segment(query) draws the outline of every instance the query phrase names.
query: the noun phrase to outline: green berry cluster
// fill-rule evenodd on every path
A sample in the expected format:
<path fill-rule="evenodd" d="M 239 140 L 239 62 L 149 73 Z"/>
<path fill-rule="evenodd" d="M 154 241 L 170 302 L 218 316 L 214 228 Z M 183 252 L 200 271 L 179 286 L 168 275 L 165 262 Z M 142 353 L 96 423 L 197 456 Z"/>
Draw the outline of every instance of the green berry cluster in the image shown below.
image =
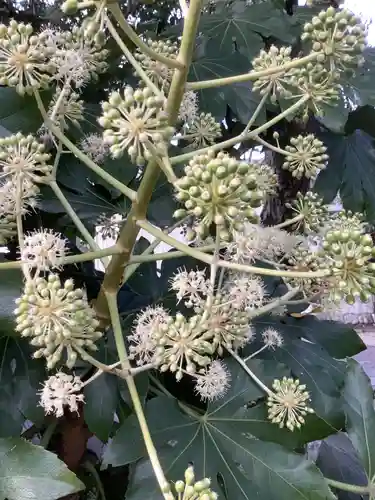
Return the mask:
<path fill-rule="evenodd" d="M 33 35 L 33 27 L 28 24 L 19 23 L 12 19 L 7 27 L 0 23 L 0 85 L 4 86 L 15 87 L 17 92 L 21 95 L 27 93 L 31 94 L 34 89 L 47 88 L 51 78 L 56 69 L 55 65 L 51 61 L 51 51 L 42 42 L 40 35 Z"/>
<path fill-rule="evenodd" d="M 296 137 L 291 138 L 290 145 L 285 146 L 286 156 L 286 161 L 283 163 L 282 168 L 291 172 L 292 176 L 298 179 L 305 177 L 309 179 L 317 176 L 320 171 L 326 168 L 329 156 L 325 153 L 327 149 L 321 141 L 312 134 L 309 134 L 305 136 L 300 135 Z"/>
<path fill-rule="evenodd" d="M 329 222 L 329 231 L 337 231 L 335 230 L 343 231 L 354 231 L 364 233 L 366 229 L 367 225 L 364 221 L 364 214 L 357 212 L 355 213 L 349 210 L 341 210 L 332 217 Z"/>
<path fill-rule="evenodd" d="M 270 94 L 270 98 L 271 102 L 275 103 L 279 97 L 285 98 L 291 96 L 290 90 L 287 89 L 290 72 L 288 71 L 280 71 L 280 72 L 270 75 L 260 77 L 254 81 L 253 90 L 258 91 L 261 95 Z M 280 67 L 292 61 L 291 54 L 291 47 L 277 47 L 272 45 L 268 51 L 262 49 L 257 57 L 253 59 L 252 63 L 253 67 L 253 72 L 263 71 L 268 69 Z"/>
<path fill-rule="evenodd" d="M 184 481 L 179 480 L 174 483 L 173 488 L 168 483 L 163 489 L 163 493 L 166 500 L 175 500 L 176 498 L 172 491 L 172 489 L 176 492 L 179 500 L 218 500 L 218 495 L 210 489 L 211 481 L 208 477 L 198 481 L 196 480 L 193 467 L 189 466 L 186 470 L 184 476 Z"/>
<path fill-rule="evenodd" d="M 321 254 L 322 261 L 321 268 L 329 269 L 331 274 L 328 280 L 330 289 L 330 297 L 335 302 L 339 302 L 344 299 L 350 304 L 354 303 L 356 298 L 359 297 L 361 301 L 366 302 L 370 299 L 371 295 L 375 293 L 375 263 L 370 261 L 375 255 L 375 250 L 371 236 L 368 234 L 363 234 L 359 231 L 345 231 L 339 230 L 327 232 L 324 239 Z"/>
<path fill-rule="evenodd" d="M 312 272 L 319 271 L 322 267 L 322 259 L 318 251 L 314 251 L 305 244 L 301 244 L 292 251 L 287 257 L 288 265 L 290 266 L 289 270 L 293 271 L 308 272 Z M 307 277 L 303 278 L 295 278 L 288 280 L 294 287 L 299 287 L 309 296 L 321 293 L 327 288 L 327 278 L 311 277 Z"/>
<path fill-rule="evenodd" d="M 279 180 L 274 168 L 268 165 L 261 163 L 250 163 L 250 170 L 256 175 L 257 179 L 257 183 L 258 189 L 264 193 L 264 195 L 271 195 L 276 193 L 279 184 Z"/>
<path fill-rule="evenodd" d="M 289 208 L 297 215 L 304 216 L 301 220 L 296 223 L 296 230 L 300 230 L 307 234 L 318 233 L 325 224 L 327 222 L 329 213 L 327 205 L 325 205 L 323 199 L 315 192 L 308 191 L 306 194 L 297 193 L 296 198 L 293 203 L 285 205 Z"/>
<path fill-rule="evenodd" d="M 164 109 L 165 100 L 154 96 L 149 88 L 135 89 L 127 86 L 122 95 L 118 92 L 111 92 L 108 101 L 102 103 L 103 114 L 99 119 L 99 123 L 104 129 L 104 141 L 109 144 L 111 153 L 114 158 L 119 158 L 126 150 L 134 164 L 141 166 L 156 155 L 163 155 L 170 140 L 175 130 L 168 125 L 168 117 Z"/>
<path fill-rule="evenodd" d="M 134 55 L 151 81 L 165 92 L 168 90 L 173 74 L 173 70 L 161 62 L 153 59 L 148 55 L 144 53 L 139 49 L 137 49 Z M 150 49 L 159 54 L 172 59 L 176 59 L 178 52 L 178 46 L 176 43 L 169 40 L 156 40 L 148 39 L 146 42 Z"/>
<path fill-rule="evenodd" d="M 184 204 L 186 208 L 175 211 L 174 217 L 179 218 L 191 215 L 199 220 L 194 227 L 195 234 L 202 239 L 208 236 L 211 227 L 214 223 L 222 241 L 231 241 L 233 231 L 243 231 L 245 221 L 256 222 L 258 218 L 255 210 L 262 202 L 263 194 L 257 184 L 257 175 L 253 173 L 250 165 L 242 161 L 238 161 L 226 154 L 221 152 L 216 155 L 212 150 L 205 154 L 195 156 L 185 168 L 185 176 L 179 179 L 175 186 L 177 191 L 176 198 Z"/>
<path fill-rule="evenodd" d="M 312 51 L 320 55 L 319 62 L 326 62 L 329 70 L 339 69 L 339 71 L 354 70 L 364 62 L 363 53 L 366 46 L 366 41 L 367 29 L 361 22 L 361 20 L 347 9 L 337 10 L 330 6 L 327 10 L 321 12 L 312 18 L 311 22 L 305 24 L 302 39 L 310 42 L 312 47 Z"/>
<path fill-rule="evenodd" d="M 66 349 L 66 366 L 71 369 L 77 360 L 76 347 L 96 350 L 95 342 L 103 335 L 97 329 L 99 322 L 95 319 L 94 312 L 89 306 L 82 290 L 74 288 L 73 280 L 69 279 L 62 284 L 58 276 L 54 274 L 50 274 L 47 279 L 39 278 L 26 282 L 23 295 L 15 301 L 18 307 L 15 311 L 16 321 L 16 330 L 21 336 L 30 338 L 30 344 L 39 348 L 34 353 L 35 358 L 46 357 L 48 369 L 52 369 L 60 360 Z"/>
<path fill-rule="evenodd" d="M 184 128 L 183 138 L 192 143 L 193 147 L 200 148 L 212 145 L 216 139 L 220 138 L 222 134 L 221 131 L 221 127 L 219 123 L 217 123 L 215 119 L 211 113 L 200 113 L 195 119 Z"/>

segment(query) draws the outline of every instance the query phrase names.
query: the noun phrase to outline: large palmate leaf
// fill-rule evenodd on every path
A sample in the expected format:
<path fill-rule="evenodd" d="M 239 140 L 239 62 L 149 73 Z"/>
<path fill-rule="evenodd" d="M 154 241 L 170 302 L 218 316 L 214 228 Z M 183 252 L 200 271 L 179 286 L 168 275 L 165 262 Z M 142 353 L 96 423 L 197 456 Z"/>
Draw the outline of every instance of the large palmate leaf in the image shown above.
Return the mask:
<path fill-rule="evenodd" d="M 187 465 L 193 462 L 197 478 L 211 477 L 212 487 L 221 497 L 236 500 L 257 498 L 261 500 L 334 499 L 317 468 L 303 456 L 297 455 L 277 444 L 254 439 L 260 434 L 269 436 L 269 439 L 297 442 L 299 437 L 277 427 L 266 419 L 264 402 L 257 403 L 263 407 L 263 413 L 256 414 L 250 406 L 264 395 L 234 360 L 229 360 L 228 365 L 231 375 L 231 388 L 225 397 L 217 402 L 209 405 L 204 415 L 180 406 L 175 400 L 162 397 L 151 400 L 147 406 L 147 419 L 164 470 L 168 479 L 172 481 L 182 478 Z M 145 455 L 141 435 L 135 440 L 137 425 L 135 419 L 129 418 L 120 429 L 109 446 L 104 457 L 105 464 L 118 465 L 131 462 Z M 152 470 L 143 462 L 136 467 L 126 498 L 130 500 L 151 499 L 161 499 Z M 270 384 L 275 376 L 281 376 L 286 373 L 281 365 L 263 362 L 253 362 L 249 365 L 265 383 Z M 131 446 L 125 444 L 131 435 Z"/>
<path fill-rule="evenodd" d="M 0 439 L 0 500 L 55 500 L 83 489 L 84 485 L 73 473 L 68 470 L 67 466 L 52 453 L 19 438 Z"/>
<path fill-rule="evenodd" d="M 0 135 L 7 135 L 12 133 L 21 132 L 25 134 L 30 133 L 35 133 L 39 128 L 43 122 L 34 97 L 28 96 L 22 97 L 12 88 L 0 87 L 0 125 L 7 130 L 0 131 Z"/>
<path fill-rule="evenodd" d="M 364 52 L 365 63 L 360 69 L 356 71 L 355 76 L 345 81 L 344 86 L 344 91 L 348 98 L 353 104 L 362 106 L 367 104 L 371 105 L 375 105 L 375 47 L 368 47 Z"/>
<path fill-rule="evenodd" d="M 347 422 L 346 430 L 351 441 L 365 470 L 369 482 L 374 481 L 375 469 L 375 415 L 373 397 L 373 392 L 370 381 L 360 365 L 354 360 L 348 361 L 348 368 L 343 395 L 345 403 L 345 410 Z"/>
<path fill-rule="evenodd" d="M 320 173 L 314 189 L 323 196 L 326 202 L 331 202 L 339 191 L 344 208 L 359 212 L 365 212 L 369 221 L 375 221 L 375 153 L 372 137 L 359 129 L 348 135 L 328 133 L 320 136 L 328 150 L 329 160 L 327 169 Z"/>

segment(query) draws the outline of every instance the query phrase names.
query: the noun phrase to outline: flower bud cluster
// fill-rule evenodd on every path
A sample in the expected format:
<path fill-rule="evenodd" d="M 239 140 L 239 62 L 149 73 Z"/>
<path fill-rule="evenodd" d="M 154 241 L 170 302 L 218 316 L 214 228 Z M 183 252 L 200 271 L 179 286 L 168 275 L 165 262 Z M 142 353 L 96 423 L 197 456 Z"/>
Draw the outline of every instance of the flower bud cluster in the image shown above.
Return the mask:
<path fill-rule="evenodd" d="M 324 204 L 323 199 L 315 192 L 309 191 L 305 194 L 298 192 L 293 203 L 285 205 L 289 208 L 297 215 L 303 216 L 302 220 L 296 222 L 296 230 L 300 230 L 308 235 L 312 233 L 318 233 L 327 222 L 329 218 L 328 206 Z"/>
<path fill-rule="evenodd" d="M 322 267 L 323 260 L 319 252 L 310 247 L 307 242 L 304 242 L 287 255 L 287 260 L 291 271 L 308 272 L 312 272 L 319 271 Z M 294 286 L 299 287 L 309 296 L 325 291 L 327 287 L 327 277 L 306 277 L 304 278 L 297 278 L 289 280 Z"/>
<path fill-rule="evenodd" d="M 253 90 L 259 91 L 261 95 L 270 94 L 270 99 L 272 103 L 275 103 L 279 97 L 284 98 L 291 97 L 291 92 L 287 88 L 289 80 L 290 71 L 281 71 L 270 75 L 260 77 L 254 81 Z M 280 67 L 292 61 L 291 54 L 291 47 L 277 47 L 273 45 L 267 50 L 262 49 L 259 55 L 252 60 L 253 68 L 252 72 L 257 72 Z"/>
<path fill-rule="evenodd" d="M 358 296 L 362 302 L 367 302 L 375 291 L 375 263 L 370 261 L 375 255 L 375 250 L 371 236 L 354 230 L 350 231 L 336 230 L 328 232 L 325 236 L 321 253 L 322 261 L 321 268 L 330 270 L 331 274 L 329 278 L 330 294 L 331 299 L 335 302 L 339 302 L 344 298 L 348 304 L 353 304 Z"/>
<path fill-rule="evenodd" d="M 12 182 L 22 190 L 24 180 L 30 184 L 43 183 L 52 171 L 52 167 L 47 163 L 50 158 L 49 154 L 45 153 L 44 145 L 40 143 L 31 135 L 25 136 L 18 132 L 17 134 L 0 139 L 0 167 L 2 170 L 0 177 L 4 178 Z"/>
<path fill-rule="evenodd" d="M 347 9 L 337 10 L 331 6 L 325 11 L 321 11 L 318 15 L 313 17 L 311 22 L 305 24 L 302 39 L 311 42 L 312 51 L 320 55 L 319 62 L 326 62 L 329 70 L 338 69 L 339 71 L 354 70 L 365 62 L 362 54 L 366 46 L 367 29 L 361 22 L 361 20 Z"/>
<path fill-rule="evenodd" d="M 64 88 L 62 89 L 58 87 L 50 103 L 48 111 L 48 116 L 55 126 L 66 131 L 69 127 L 68 122 L 70 122 L 77 127 L 79 127 L 81 123 L 78 123 L 84 119 L 84 102 L 80 98 L 79 94 L 70 89 Z M 55 107 L 58 103 L 58 108 Z"/>
<path fill-rule="evenodd" d="M 358 212 L 354 213 L 349 210 L 342 210 L 334 214 L 335 215 L 329 219 L 329 226 L 327 223 L 327 227 L 331 231 L 336 231 L 336 230 L 353 232 L 352 231 L 363 233 L 366 231 L 367 225 L 364 219 L 364 215 Z"/>
<path fill-rule="evenodd" d="M 25 25 L 14 20 L 11 20 L 8 26 L 0 24 L 0 85 L 5 86 L 14 87 L 21 96 L 27 93 L 31 93 L 35 89 L 46 88 L 56 70 L 56 66 L 51 59 L 51 52 L 49 48 L 44 45 L 40 35 L 33 35 L 33 27 L 29 24 Z"/>
<path fill-rule="evenodd" d="M 114 158 L 119 158 L 126 150 L 133 163 L 141 166 L 156 155 L 164 155 L 167 145 L 173 135 L 174 129 L 168 125 L 168 117 L 164 109 L 165 101 L 153 95 L 151 90 L 147 88 L 134 90 L 129 86 L 124 89 L 123 97 L 119 92 L 112 92 L 107 102 L 102 103 L 103 114 L 99 119 L 99 123 L 104 129 L 104 141 L 109 144 L 111 153 Z"/>
<path fill-rule="evenodd" d="M 43 388 L 40 392 L 40 406 L 43 408 L 46 415 L 52 414 L 58 418 L 63 416 L 65 408 L 72 412 L 79 413 L 79 404 L 84 402 L 84 396 L 81 392 L 83 387 L 83 383 L 79 377 L 62 372 L 57 372 L 56 374 L 49 377 L 44 384 Z"/>
<path fill-rule="evenodd" d="M 211 113 L 200 113 L 194 120 L 186 125 L 182 133 L 182 138 L 192 143 L 192 146 L 199 149 L 205 147 L 210 146 L 215 143 L 215 140 L 221 137 L 221 127 L 219 123 L 217 123 Z"/>
<path fill-rule="evenodd" d="M 178 210 L 173 214 L 177 218 L 184 217 L 189 214 L 200 220 L 193 228 L 196 234 L 202 238 L 208 235 L 212 225 L 216 224 L 221 240 L 230 241 L 234 232 L 243 230 L 245 220 L 254 222 L 258 219 L 255 208 L 260 206 L 263 196 L 257 185 L 257 176 L 251 172 L 251 166 L 245 162 L 238 161 L 224 153 L 219 153 L 216 157 L 214 151 L 210 151 L 206 154 L 195 156 L 185 168 L 185 176 L 176 182 L 177 199 L 185 205 L 185 209 Z"/>
<path fill-rule="evenodd" d="M 278 424 L 280 428 L 286 427 L 291 431 L 298 429 L 304 424 L 306 415 L 314 413 L 314 410 L 309 406 L 310 396 L 308 391 L 306 391 L 306 385 L 300 383 L 298 379 L 283 377 L 282 380 L 275 380 L 272 387 L 274 391 L 268 398 L 267 402 L 268 408 L 268 417 L 271 422 Z"/>
<path fill-rule="evenodd" d="M 48 369 L 52 369 L 60 360 L 66 349 L 65 365 L 71 369 L 77 360 L 77 347 L 96 350 L 95 341 L 102 337 L 102 333 L 96 330 L 99 323 L 95 318 L 94 311 L 88 304 L 82 289 L 75 289 L 73 280 L 69 279 L 62 284 L 58 276 L 50 273 L 47 279 L 39 278 L 26 282 L 23 295 L 16 300 L 17 308 L 15 312 L 17 326 L 16 330 L 21 336 L 30 338 L 30 344 L 38 348 L 34 353 L 35 358 L 46 357 Z"/>
<path fill-rule="evenodd" d="M 134 55 L 151 81 L 165 92 L 168 90 L 173 74 L 173 70 L 160 61 L 153 60 L 149 55 L 145 54 L 139 49 L 137 49 Z M 156 40 L 148 39 L 146 42 L 150 49 L 159 54 L 172 59 L 176 59 L 178 52 L 178 46 L 176 43 L 169 40 Z"/>
<path fill-rule="evenodd" d="M 219 498 L 217 494 L 211 490 L 210 486 L 211 484 L 211 480 L 207 478 L 197 481 L 195 477 L 193 466 L 190 466 L 186 469 L 184 481 L 180 480 L 174 483 L 173 488 L 168 483 L 163 489 L 163 493 L 166 500 L 175 500 L 175 496 L 172 490 L 176 492 L 178 500 L 216 500 Z"/>
<path fill-rule="evenodd" d="M 291 172 L 292 176 L 300 179 L 303 177 L 315 179 L 320 171 L 325 169 L 327 165 L 328 157 L 326 153 L 327 148 L 325 147 L 323 143 L 312 134 L 309 134 L 305 136 L 300 135 L 296 137 L 291 138 L 290 145 L 285 146 L 286 156 L 286 161 L 283 163 L 282 168 Z"/>

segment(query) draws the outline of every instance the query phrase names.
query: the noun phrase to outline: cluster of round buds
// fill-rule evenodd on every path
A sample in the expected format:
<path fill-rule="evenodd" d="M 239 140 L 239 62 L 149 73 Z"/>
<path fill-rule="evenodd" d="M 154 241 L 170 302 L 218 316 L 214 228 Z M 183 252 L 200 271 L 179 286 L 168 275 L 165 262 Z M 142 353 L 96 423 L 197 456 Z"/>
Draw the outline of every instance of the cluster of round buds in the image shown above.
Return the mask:
<path fill-rule="evenodd" d="M 310 247 L 305 244 L 302 244 L 295 248 L 287 257 L 288 263 L 291 271 L 306 272 L 312 272 L 319 271 L 322 266 L 322 259 L 320 255 L 317 251 L 313 251 Z M 294 286 L 299 287 L 309 296 L 314 295 L 323 291 L 327 288 L 327 278 L 313 277 L 307 277 L 303 278 L 299 278 L 291 279 L 290 281 Z"/>
<path fill-rule="evenodd" d="M 126 150 L 133 163 L 142 166 L 153 157 L 164 154 L 168 143 L 173 134 L 174 129 L 168 125 L 168 117 L 164 109 L 165 101 L 153 95 L 151 90 L 147 88 L 134 90 L 129 86 L 124 89 L 123 98 L 118 91 L 110 95 L 108 102 L 102 103 L 103 114 L 99 119 L 99 123 L 104 129 L 104 141 L 109 144 L 111 153 L 114 158 L 119 158 Z"/>
<path fill-rule="evenodd" d="M 303 121 L 307 121 L 310 109 L 317 117 L 323 116 L 326 107 L 335 105 L 339 99 L 340 95 L 340 91 L 338 83 L 340 76 L 336 71 L 330 72 L 325 69 L 321 63 L 308 63 L 305 67 L 293 69 L 290 79 L 290 83 L 295 89 L 292 96 L 297 98 L 305 96 L 309 97 L 304 106 L 301 107 L 299 112 Z"/>
<path fill-rule="evenodd" d="M 311 43 L 312 51 L 318 54 L 318 60 L 322 62 L 326 61 L 329 69 L 333 70 L 336 68 L 341 71 L 349 69 L 354 70 L 359 66 L 363 64 L 364 59 L 362 54 L 366 46 L 366 42 L 367 28 L 360 22 L 362 20 L 346 9 L 338 10 L 330 6 L 326 11 L 322 11 L 304 26 L 304 32 L 302 36 L 302 40 L 307 40 Z"/>
<path fill-rule="evenodd" d="M 212 145 L 215 141 L 217 139 L 221 137 L 221 127 L 219 123 L 217 123 L 211 113 L 200 113 L 193 121 L 185 126 L 182 137 L 192 144 L 193 147 L 197 148 L 201 148 Z"/>
<path fill-rule="evenodd" d="M 257 181 L 258 189 L 262 191 L 266 195 L 271 195 L 276 193 L 279 184 L 278 177 L 275 171 L 271 166 L 261 163 L 251 163 L 250 166 L 253 172 L 257 176 Z"/>
<path fill-rule="evenodd" d="M 38 348 L 34 353 L 35 358 L 45 357 L 47 361 L 47 368 L 52 369 L 60 360 L 65 349 L 67 356 L 65 362 L 66 366 L 71 369 L 77 360 L 77 350 L 86 349 L 96 350 L 95 342 L 103 335 L 97 329 L 99 323 L 95 318 L 93 309 L 88 305 L 82 289 L 75 289 L 73 280 L 67 279 L 63 285 L 57 275 L 49 274 L 48 279 L 37 278 L 25 284 L 24 293 L 16 302 L 18 307 L 15 311 L 17 325 L 15 330 L 20 332 L 21 336 L 30 338 L 30 344 Z"/>
<path fill-rule="evenodd" d="M 31 184 L 44 182 L 45 178 L 51 174 L 52 170 L 52 166 L 48 165 L 47 162 L 50 158 L 49 154 L 45 153 L 44 145 L 40 143 L 31 135 L 25 136 L 18 132 L 17 134 L 0 139 L 0 166 L 2 169 L 0 176 L 13 181 L 22 188 L 22 181 L 29 181 Z"/>
<path fill-rule="evenodd" d="M 84 396 L 81 392 L 83 387 L 83 383 L 79 377 L 62 372 L 57 372 L 56 374 L 49 377 L 44 384 L 43 388 L 40 392 L 40 406 L 43 408 L 46 415 L 53 414 L 58 418 L 64 416 L 64 408 L 71 412 L 79 413 L 79 404 L 84 402 Z"/>
<path fill-rule="evenodd" d="M 53 77 L 58 81 L 68 81 L 74 84 L 77 88 L 81 87 L 91 80 L 96 80 L 100 74 L 107 70 L 107 66 L 108 51 L 102 47 L 106 41 L 102 39 L 101 32 L 94 36 L 88 36 L 83 27 L 74 27 L 68 31 L 57 31 L 49 29 L 44 30 L 40 35 L 43 45 L 48 49 L 51 54 L 51 60 L 57 70 Z"/>
<path fill-rule="evenodd" d="M 174 491 L 177 495 L 178 500 L 216 500 L 219 498 L 217 494 L 210 489 L 211 481 L 208 477 L 196 482 L 193 466 L 189 466 L 186 470 L 184 476 L 185 476 L 184 481 L 180 480 L 175 482 L 173 486 L 166 484 L 163 488 L 163 492 L 165 500 L 175 500 L 176 498 Z"/>
<path fill-rule="evenodd" d="M 319 232 L 326 222 L 327 222 L 329 213 L 327 205 L 325 205 L 323 199 L 315 192 L 309 191 L 305 194 L 298 192 L 293 203 L 285 205 L 289 208 L 298 216 L 302 216 L 300 220 L 296 221 L 295 228 L 307 234 L 315 233 Z"/>
<path fill-rule="evenodd" d="M 253 90 L 259 91 L 261 95 L 269 94 L 271 102 L 275 103 L 279 97 L 284 98 L 291 97 L 291 93 L 286 87 L 289 82 L 289 77 L 290 71 L 282 71 L 269 75 L 260 77 L 254 81 Z M 291 47 L 277 47 L 272 45 L 268 51 L 261 49 L 259 56 L 252 60 L 253 68 L 252 72 L 257 72 L 280 67 L 292 61 L 291 54 Z"/>
<path fill-rule="evenodd" d="M 330 294 L 331 299 L 335 302 L 345 299 L 347 303 L 353 304 L 357 296 L 363 302 L 367 302 L 375 291 L 375 263 L 369 261 L 375 257 L 375 250 L 371 236 L 357 231 L 347 231 L 337 230 L 326 233 L 323 243 L 323 248 L 321 254 L 322 259 L 321 268 L 330 270 L 331 274 L 329 278 Z"/>
<path fill-rule="evenodd" d="M 295 379 L 284 377 L 282 380 L 275 380 L 272 387 L 274 392 L 269 395 L 267 400 L 268 410 L 268 417 L 271 422 L 278 424 L 280 428 L 286 427 L 291 431 L 298 429 L 306 422 L 304 417 L 315 412 L 309 405 L 310 396 L 304 384 L 300 384 L 299 379 Z"/>
<path fill-rule="evenodd" d="M 56 67 L 50 58 L 51 53 L 48 47 L 43 46 L 42 39 L 38 36 L 32 35 L 33 29 L 31 25 L 27 25 L 11 20 L 8 27 L 0 23 L 0 85 L 6 86 L 15 87 L 19 94 L 32 93 L 33 90 L 47 87 L 51 79 L 51 75 L 55 72 Z"/>
<path fill-rule="evenodd" d="M 193 228 L 196 234 L 202 238 L 208 235 L 212 225 L 216 224 L 221 240 L 226 241 L 231 241 L 233 231 L 243 231 L 244 221 L 257 222 L 257 216 L 255 208 L 260 206 L 263 196 L 257 185 L 257 176 L 252 172 L 249 164 L 235 159 L 221 152 L 216 156 L 212 150 L 206 154 L 195 156 L 185 168 L 185 176 L 176 181 L 177 199 L 185 205 L 185 209 L 179 209 L 174 213 L 174 217 L 181 218 L 189 214 L 200 220 Z"/>
<path fill-rule="evenodd" d="M 329 226 L 327 223 L 327 228 L 329 228 L 329 231 L 334 231 L 338 230 L 343 231 L 354 231 L 364 233 L 367 227 L 363 214 L 358 212 L 354 213 L 349 210 L 342 210 L 336 213 L 331 217 L 329 221 Z"/>
<path fill-rule="evenodd" d="M 327 165 L 328 157 L 326 153 L 327 148 L 325 147 L 323 143 L 312 134 L 309 134 L 305 136 L 300 135 L 296 137 L 291 138 L 290 145 L 285 146 L 286 158 L 282 166 L 283 169 L 291 172 L 292 176 L 300 179 L 303 177 L 315 179 L 320 171 L 325 169 Z"/>
<path fill-rule="evenodd" d="M 211 357 L 214 351 L 210 339 L 211 335 L 201 323 L 201 317 L 196 315 L 186 319 L 181 313 L 177 313 L 175 318 L 169 317 L 167 321 L 157 324 L 152 333 L 152 337 L 155 347 L 153 362 L 162 371 L 170 371 L 175 374 L 177 380 L 181 380 L 184 372 L 192 375 L 197 371 L 197 367 L 205 367 L 211 363 Z"/>
<path fill-rule="evenodd" d="M 59 233 L 55 233 L 51 230 L 40 230 L 26 235 L 24 239 L 24 244 L 21 250 L 20 257 L 22 262 L 36 267 L 38 271 L 47 271 L 52 268 L 56 268 L 60 267 L 67 252 L 66 241 Z"/>
<path fill-rule="evenodd" d="M 173 70 L 161 62 L 153 59 L 148 55 L 144 53 L 139 49 L 137 49 L 134 55 L 137 60 L 141 65 L 145 72 L 152 82 L 164 91 L 164 92 L 168 90 L 173 74 Z M 178 46 L 176 43 L 169 40 L 155 40 L 149 39 L 145 42 L 153 51 L 170 59 L 176 59 L 178 52 Z"/>
<path fill-rule="evenodd" d="M 49 119 L 59 128 L 66 130 L 69 128 L 68 121 L 79 128 L 80 124 L 78 123 L 84 119 L 84 103 L 80 98 L 79 94 L 67 88 L 57 88 L 49 106 L 48 115 Z M 58 108 L 55 107 L 58 103 Z"/>
<path fill-rule="evenodd" d="M 206 316 L 204 308 L 202 312 L 203 317 L 208 316 L 200 325 L 206 332 L 203 339 L 209 339 L 212 346 L 211 348 L 212 352 L 217 352 L 220 356 L 223 355 L 225 349 L 232 349 L 236 350 L 248 344 L 253 339 L 253 332 L 249 325 L 248 313 L 242 310 L 238 309 L 238 304 L 233 303 L 229 294 L 218 294 L 214 297 L 213 302 L 207 315 Z M 243 303 L 243 308 L 247 305 Z"/>

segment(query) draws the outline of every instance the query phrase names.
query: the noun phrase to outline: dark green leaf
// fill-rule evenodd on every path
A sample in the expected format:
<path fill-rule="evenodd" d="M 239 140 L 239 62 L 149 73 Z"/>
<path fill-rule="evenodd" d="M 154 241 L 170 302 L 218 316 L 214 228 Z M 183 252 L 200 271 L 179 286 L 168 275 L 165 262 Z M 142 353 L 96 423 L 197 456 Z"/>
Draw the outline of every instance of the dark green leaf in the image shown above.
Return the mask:
<path fill-rule="evenodd" d="M 56 500 L 62 497 L 82 490 L 85 486 L 54 454 L 19 438 L 0 439 L 0 500 L 28 500 L 32 499 L 43 500 Z"/>
<path fill-rule="evenodd" d="M 320 444 L 318 457 L 316 463 L 323 474 L 327 478 L 351 484 L 366 486 L 367 484 L 366 474 L 353 446 L 345 433 L 338 433 L 327 438 Z M 357 494 L 339 490 L 336 491 L 338 500 L 362 500 L 362 496 Z"/>
<path fill-rule="evenodd" d="M 34 97 L 29 96 L 21 97 L 13 88 L 1 87 L 0 90 L 0 125 L 6 129 L 10 133 L 14 133 L 21 132 L 25 134 L 30 133 L 35 133 L 39 128 L 43 122 Z M 6 135 L 4 130 L 4 134 L 0 134 L 1 135 Z"/>
<path fill-rule="evenodd" d="M 358 362 L 349 359 L 343 395 L 345 403 L 345 410 L 347 422 L 346 429 L 349 437 L 365 469 L 367 475 L 368 481 L 372 482 L 375 471 L 375 416 L 373 396 L 373 391 L 369 379 Z"/>
<path fill-rule="evenodd" d="M 375 153 L 371 137 L 362 131 L 357 130 L 352 134 L 348 136 L 330 133 L 320 136 L 328 149 L 329 161 L 327 169 L 320 173 L 314 188 L 319 193 L 323 196 L 326 202 L 332 201 L 339 189 L 344 208 L 358 212 L 365 212 L 369 221 L 375 220 Z"/>
<path fill-rule="evenodd" d="M 135 382 L 137 389 L 137 391 L 143 405 L 145 403 L 148 392 L 149 386 L 149 375 L 145 372 L 141 373 L 135 377 Z M 130 407 L 132 407 L 132 402 L 131 398 L 126 381 L 122 379 L 118 379 L 119 388 L 121 397 L 126 404 Z"/>
<path fill-rule="evenodd" d="M 356 72 L 354 77 L 345 81 L 344 90 L 347 97 L 352 103 L 362 106 L 367 104 L 371 105 L 375 105 L 375 47 L 367 47 L 364 52 L 365 64 L 358 70 Z"/>
<path fill-rule="evenodd" d="M 208 406 L 205 416 L 180 406 L 173 398 L 155 398 L 148 403 L 146 414 L 152 436 L 168 480 L 174 481 L 181 478 L 189 463 L 193 462 L 197 478 L 211 477 L 212 487 L 219 495 L 232 500 L 240 500 L 254 498 L 272 500 L 319 499 L 323 500 L 334 499 L 316 467 L 304 457 L 293 453 L 276 444 L 253 439 L 259 435 L 267 435 L 270 440 L 298 441 L 299 437 L 270 423 L 263 414 L 257 418 L 249 405 L 254 404 L 265 407 L 262 392 L 234 360 L 228 360 L 227 364 L 231 374 L 231 388 L 224 398 Z M 106 464 L 118 465 L 136 460 L 145 452 L 141 434 L 135 439 L 136 421 L 131 417 L 122 426 L 107 449 L 105 460 Z M 133 500 L 144 498 L 160 499 L 155 479 L 143 462 L 135 471 L 127 498 Z M 272 362 L 253 361 L 248 365 L 264 383 L 271 384 L 274 377 L 286 374 L 285 368 Z M 226 496 L 220 486 L 225 488 Z"/>

